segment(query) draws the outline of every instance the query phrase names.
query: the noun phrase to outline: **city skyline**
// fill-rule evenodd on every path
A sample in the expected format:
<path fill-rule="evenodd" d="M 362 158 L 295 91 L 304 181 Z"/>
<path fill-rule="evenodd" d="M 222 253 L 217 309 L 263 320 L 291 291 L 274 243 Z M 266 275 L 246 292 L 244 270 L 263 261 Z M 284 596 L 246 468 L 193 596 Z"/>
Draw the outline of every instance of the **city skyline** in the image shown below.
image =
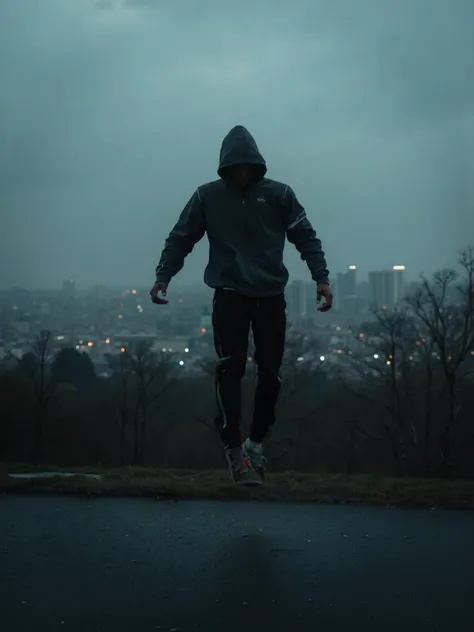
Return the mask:
<path fill-rule="evenodd" d="M 82 292 L 87 291 L 99 291 L 103 289 L 116 290 L 131 288 L 136 288 L 141 290 L 148 289 L 154 281 L 153 277 L 150 283 L 112 284 L 104 282 L 96 283 L 89 285 L 81 284 L 80 280 L 73 278 L 61 279 L 60 283 L 55 287 L 33 287 L 14 285 L 8 285 L 0 288 L 0 293 L 13 289 L 24 289 L 30 291 L 64 291 L 65 284 L 72 283 L 76 289 Z M 330 274 L 330 281 L 332 285 L 336 285 L 338 277 L 352 271 L 357 272 L 357 283 L 365 283 L 369 282 L 369 275 L 373 272 L 386 272 L 394 270 L 403 270 L 406 281 L 410 282 L 417 281 L 423 273 L 407 269 L 407 266 L 400 264 L 391 265 L 382 269 L 369 268 L 361 273 L 360 267 L 353 264 L 344 266 L 343 271 L 339 270 L 335 271 Z M 184 283 L 178 276 L 173 278 L 170 284 L 170 289 L 174 288 L 194 290 L 199 287 L 212 292 L 212 288 L 206 285 L 203 278 L 193 283 Z M 306 267 L 305 266 L 302 276 L 298 277 L 293 277 L 290 275 L 287 286 L 295 282 L 314 284 Z M 453 258 L 453 264 L 450 268 L 456 268 L 457 261 Z"/>

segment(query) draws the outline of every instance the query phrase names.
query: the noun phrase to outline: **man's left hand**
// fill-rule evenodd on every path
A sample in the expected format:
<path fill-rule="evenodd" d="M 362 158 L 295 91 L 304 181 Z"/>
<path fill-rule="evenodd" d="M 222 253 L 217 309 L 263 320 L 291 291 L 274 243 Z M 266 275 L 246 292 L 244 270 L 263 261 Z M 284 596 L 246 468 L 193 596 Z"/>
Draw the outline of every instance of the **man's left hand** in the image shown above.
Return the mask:
<path fill-rule="evenodd" d="M 317 289 L 317 297 L 318 311 L 323 312 L 329 311 L 332 307 L 333 301 L 333 297 L 331 289 L 328 284 L 318 284 Z M 325 302 L 321 304 L 323 297 Z"/>

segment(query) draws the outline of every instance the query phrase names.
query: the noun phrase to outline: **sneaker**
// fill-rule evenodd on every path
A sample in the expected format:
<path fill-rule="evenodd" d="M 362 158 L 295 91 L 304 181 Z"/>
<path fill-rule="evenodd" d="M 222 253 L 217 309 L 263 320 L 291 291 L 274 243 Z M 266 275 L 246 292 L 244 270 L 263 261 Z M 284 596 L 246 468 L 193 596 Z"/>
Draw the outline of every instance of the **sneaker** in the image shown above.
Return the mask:
<path fill-rule="evenodd" d="M 262 483 L 264 482 L 267 459 L 262 455 L 262 444 L 254 442 L 247 438 L 242 445 L 242 451 L 244 458 L 247 458 L 252 468 L 258 475 Z"/>
<path fill-rule="evenodd" d="M 261 477 L 257 474 L 251 465 L 249 459 L 244 456 L 241 448 L 229 448 L 225 450 L 225 455 L 229 465 L 229 469 L 232 481 L 237 484 L 251 486 L 260 485 L 262 481 Z"/>

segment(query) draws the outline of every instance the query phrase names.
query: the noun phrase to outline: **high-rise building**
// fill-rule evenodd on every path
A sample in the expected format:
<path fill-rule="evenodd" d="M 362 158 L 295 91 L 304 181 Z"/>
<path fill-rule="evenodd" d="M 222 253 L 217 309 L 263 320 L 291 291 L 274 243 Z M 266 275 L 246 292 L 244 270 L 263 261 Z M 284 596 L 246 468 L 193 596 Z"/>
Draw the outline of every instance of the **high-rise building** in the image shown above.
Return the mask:
<path fill-rule="evenodd" d="M 405 278 L 404 276 L 405 266 L 398 265 L 393 267 L 392 270 L 380 271 L 375 271 L 369 272 L 369 283 L 371 291 L 371 302 L 374 307 L 379 308 L 392 308 L 403 298 L 405 291 Z"/>
<path fill-rule="evenodd" d="M 405 265 L 393 265 L 394 283 L 394 292 L 395 296 L 394 298 L 395 304 L 401 301 L 405 296 L 406 292 Z"/>
<path fill-rule="evenodd" d="M 287 286 L 286 294 L 288 319 L 295 327 L 300 327 L 304 318 L 305 318 L 307 311 L 307 300 L 308 296 L 307 288 L 307 284 L 299 280 L 295 280 Z"/>
<path fill-rule="evenodd" d="M 307 315 L 311 317 L 314 316 L 315 311 L 317 306 L 316 301 L 317 295 L 316 284 L 313 280 L 309 282 L 305 282 L 305 303 L 304 307 Z"/>
<path fill-rule="evenodd" d="M 345 312 L 353 312 L 357 311 L 358 304 L 357 297 L 357 267 L 354 265 L 350 265 L 345 273 L 338 273 L 336 279 L 336 302 L 340 309 Z"/>

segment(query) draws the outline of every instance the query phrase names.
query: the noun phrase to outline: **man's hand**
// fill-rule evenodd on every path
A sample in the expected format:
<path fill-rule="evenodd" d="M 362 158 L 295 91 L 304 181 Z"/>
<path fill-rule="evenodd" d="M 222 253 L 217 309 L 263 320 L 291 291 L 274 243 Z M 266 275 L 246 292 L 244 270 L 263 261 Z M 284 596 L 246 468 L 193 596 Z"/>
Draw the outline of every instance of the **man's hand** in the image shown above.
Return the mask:
<path fill-rule="evenodd" d="M 332 292 L 330 286 L 327 284 L 318 284 L 317 289 L 317 297 L 318 311 L 323 312 L 329 311 L 332 308 L 333 298 Z M 323 304 L 321 304 L 322 298 L 326 299 Z"/>
<path fill-rule="evenodd" d="M 150 291 L 151 299 L 153 303 L 158 304 L 167 304 L 170 302 L 165 298 L 167 294 L 168 283 L 164 282 L 156 282 Z M 161 292 L 161 297 L 157 295 Z"/>

